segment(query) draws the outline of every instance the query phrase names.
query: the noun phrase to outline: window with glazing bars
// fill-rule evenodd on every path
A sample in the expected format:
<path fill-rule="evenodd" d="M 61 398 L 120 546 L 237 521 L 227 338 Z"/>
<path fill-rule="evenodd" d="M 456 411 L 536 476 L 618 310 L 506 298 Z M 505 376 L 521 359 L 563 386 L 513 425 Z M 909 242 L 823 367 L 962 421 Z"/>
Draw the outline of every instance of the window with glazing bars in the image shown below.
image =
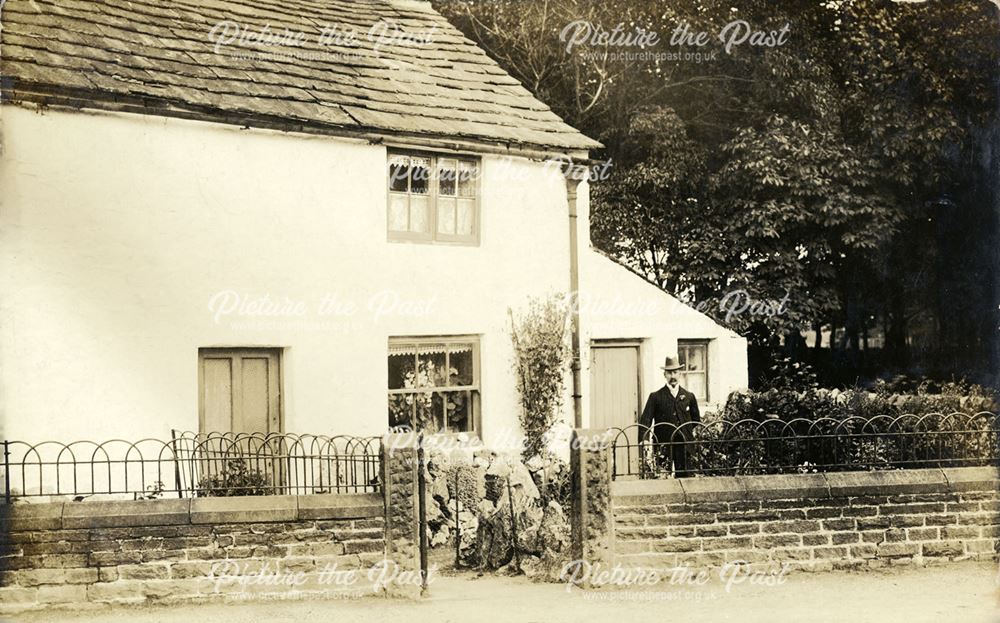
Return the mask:
<path fill-rule="evenodd" d="M 697 397 L 698 401 L 703 404 L 709 400 L 708 383 L 708 340 L 678 340 L 678 349 L 679 361 L 684 367 L 679 373 L 679 380 L 682 386 Z"/>
<path fill-rule="evenodd" d="M 406 427 L 427 432 L 460 432 L 477 431 L 480 394 L 479 367 L 479 338 L 468 336 L 424 338 L 390 338 L 388 350 L 388 421 L 390 427 Z"/>
<path fill-rule="evenodd" d="M 388 235 L 390 240 L 402 240 L 451 243 L 478 244 L 479 234 L 479 161 L 473 158 L 419 153 L 407 153 L 390 151 L 388 157 Z"/>

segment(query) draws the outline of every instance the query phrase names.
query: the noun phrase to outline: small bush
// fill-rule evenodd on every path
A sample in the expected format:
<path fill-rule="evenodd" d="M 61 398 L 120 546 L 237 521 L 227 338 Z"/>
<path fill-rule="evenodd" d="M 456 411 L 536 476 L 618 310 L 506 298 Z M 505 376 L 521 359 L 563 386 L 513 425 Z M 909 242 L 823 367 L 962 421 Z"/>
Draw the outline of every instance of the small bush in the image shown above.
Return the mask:
<path fill-rule="evenodd" d="M 461 509 L 476 509 L 480 501 L 477 469 L 471 464 L 453 462 L 444 467 L 443 474 L 447 488 L 449 499 L 458 498 Z"/>
<path fill-rule="evenodd" d="M 241 459 L 228 459 L 223 469 L 219 474 L 204 476 L 199 482 L 197 495 L 204 497 L 259 496 L 272 494 L 268 476 L 260 471 L 251 469 L 247 462 Z"/>
<path fill-rule="evenodd" d="M 526 460 L 546 452 L 547 434 L 558 418 L 565 388 L 565 375 L 568 370 L 571 354 L 568 339 L 568 317 L 566 303 L 555 297 L 540 300 L 532 300 L 524 316 L 516 320 L 510 310 L 516 384 L 521 403 L 520 420 L 525 438 L 522 458 Z"/>
<path fill-rule="evenodd" d="M 150 500 L 161 499 L 165 492 L 165 485 L 161 480 L 157 480 L 154 484 L 147 486 L 144 492 L 135 494 L 135 499 L 140 500 Z"/>
<path fill-rule="evenodd" d="M 788 357 L 778 359 L 769 369 L 763 389 L 768 389 L 800 391 L 818 388 L 817 377 L 811 366 L 802 362 L 797 362 Z"/>
<path fill-rule="evenodd" d="M 808 471 L 820 468 L 827 470 L 974 465 L 995 456 L 996 434 L 992 417 L 975 418 L 976 414 L 996 409 L 993 394 L 978 386 L 956 383 L 942 387 L 947 393 L 892 394 L 886 385 L 877 386 L 876 391 L 808 389 L 795 390 L 792 383 L 782 383 L 760 392 L 734 392 L 728 399 L 720 415 L 721 423 L 698 430 L 698 443 L 693 450 L 693 461 L 703 473 L 769 473 L 797 465 Z"/>
<path fill-rule="evenodd" d="M 972 415 L 983 412 L 996 412 L 997 406 L 993 391 L 977 385 L 956 385 L 947 386 L 949 393 L 896 394 L 889 392 L 887 385 L 877 385 L 873 391 L 816 389 L 795 390 L 788 387 L 774 387 L 761 391 L 735 392 L 729 396 L 719 416 L 724 421 L 733 422 L 744 420 L 763 421 L 771 418 L 787 422 L 798 419 L 815 420 L 826 418 L 841 420 L 857 416 L 866 420 L 879 416 L 897 417 L 908 414 L 917 415 L 962 413 Z"/>
<path fill-rule="evenodd" d="M 571 471 L 569 463 L 565 462 L 554 456 L 549 455 L 543 456 L 537 455 L 525 463 L 540 493 L 540 501 L 543 508 L 550 502 L 556 502 L 563 508 L 568 508 L 571 503 L 572 487 Z"/>

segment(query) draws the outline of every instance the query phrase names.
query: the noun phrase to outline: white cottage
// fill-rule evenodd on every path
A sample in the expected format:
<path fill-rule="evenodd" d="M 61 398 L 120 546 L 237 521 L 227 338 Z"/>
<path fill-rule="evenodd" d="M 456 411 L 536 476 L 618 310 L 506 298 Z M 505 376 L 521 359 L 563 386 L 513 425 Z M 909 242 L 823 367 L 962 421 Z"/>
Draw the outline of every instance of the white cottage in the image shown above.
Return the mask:
<path fill-rule="evenodd" d="M 476 431 L 488 442 L 518 427 L 508 309 L 522 310 L 531 298 L 580 290 L 579 373 L 569 384 L 564 419 L 580 427 L 633 423 L 645 394 L 660 386 L 662 357 L 678 353 L 687 361 L 686 386 L 711 405 L 747 383 L 746 341 L 590 248 L 587 186 L 579 167 L 599 144 L 568 126 L 425 3 L 410 0 L 297 2 L 110 0 L 8 0 L 2 7 L 2 106 L 0 110 L 0 438 L 29 440 L 168 437 L 171 429 L 376 434 L 403 420 L 414 399 L 436 413 L 438 426 Z M 433 397 L 414 396 L 414 382 L 431 386 Z"/>

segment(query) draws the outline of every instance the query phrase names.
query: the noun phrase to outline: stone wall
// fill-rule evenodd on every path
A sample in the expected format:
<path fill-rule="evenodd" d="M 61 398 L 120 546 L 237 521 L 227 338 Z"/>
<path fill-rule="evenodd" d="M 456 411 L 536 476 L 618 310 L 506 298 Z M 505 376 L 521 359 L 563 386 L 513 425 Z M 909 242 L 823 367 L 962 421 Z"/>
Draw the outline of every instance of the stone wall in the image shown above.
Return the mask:
<path fill-rule="evenodd" d="M 329 591 L 368 588 L 367 572 L 384 559 L 384 504 L 382 494 L 196 498 L 192 499 L 22 504 L 0 507 L 0 614 L 51 606 L 73 606 L 88 602 L 110 604 L 260 598 L 293 591 L 321 595 Z M 353 568 L 359 576 L 351 588 L 336 580 Z"/>
<path fill-rule="evenodd" d="M 624 565 L 654 568 L 713 568 L 738 560 L 762 566 L 788 563 L 791 570 L 873 569 L 890 565 L 935 564 L 958 560 L 994 560 L 1000 535 L 1000 478 L 995 468 L 957 468 L 738 477 L 695 478 L 648 481 L 618 481 L 612 485 L 615 561 Z"/>

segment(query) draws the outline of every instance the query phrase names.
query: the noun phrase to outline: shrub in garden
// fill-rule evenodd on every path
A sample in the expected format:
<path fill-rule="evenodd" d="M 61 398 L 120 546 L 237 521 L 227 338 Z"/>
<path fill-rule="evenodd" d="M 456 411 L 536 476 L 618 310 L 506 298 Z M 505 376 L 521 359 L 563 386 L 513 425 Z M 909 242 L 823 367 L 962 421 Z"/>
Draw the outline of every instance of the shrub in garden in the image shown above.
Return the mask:
<path fill-rule="evenodd" d="M 536 454 L 526 465 L 540 493 L 540 500 L 543 506 L 551 502 L 556 502 L 564 509 L 568 509 L 571 502 L 571 492 L 572 481 L 569 463 L 552 456 L 543 457 Z"/>
<path fill-rule="evenodd" d="M 272 493 L 268 476 L 264 473 L 250 468 L 249 464 L 244 459 L 228 459 L 220 473 L 212 475 L 207 475 L 201 478 L 198 485 L 197 495 L 204 497 L 254 496 L 268 495 Z"/>
<path fill-rule="evenodd" d="M 817 376 L 810 365 L 802 362 L 797 362 L 788 357 L 778 359 L 769 368 L 766 383 L 762 389 L 771 389 L 801 391 L 818 388 Z"/>
<path fill-rule="evenodd" d="M 789 472 L 789 466 L 799 466 L 799 471 L 971 465 L 982 464 L 996 453 L 996 431 L 992 417 L 974 417 L 979 413 L 996 410 L 994 391 L 959 381 L 945 384 L 921 383 L 914 394 L 894 394 L 889 383 L 877 383 L 873 391 L 824 389 L 816 387 L 809 367 L 784 360 L 777 363 L 772 381 L 763 391 L 734 392 L 711 425 L 698 431 L 699 444 L 693 451 L 693 461 L 704 474 Z"/>
<path fill-rule="evenodd" d="M 511 319 L 516 385 L 521 404 L 520 421 L 525 439 L 523 454 L 524 460 L 545 453 L 546 436 L 558 417 L 565 390 L 565 378 L 571 355 L 568 340 L 568 315 L 565 303 L 557 297 L 530 300 L 528 311 L 518 319 L 508 310 Z"/>

